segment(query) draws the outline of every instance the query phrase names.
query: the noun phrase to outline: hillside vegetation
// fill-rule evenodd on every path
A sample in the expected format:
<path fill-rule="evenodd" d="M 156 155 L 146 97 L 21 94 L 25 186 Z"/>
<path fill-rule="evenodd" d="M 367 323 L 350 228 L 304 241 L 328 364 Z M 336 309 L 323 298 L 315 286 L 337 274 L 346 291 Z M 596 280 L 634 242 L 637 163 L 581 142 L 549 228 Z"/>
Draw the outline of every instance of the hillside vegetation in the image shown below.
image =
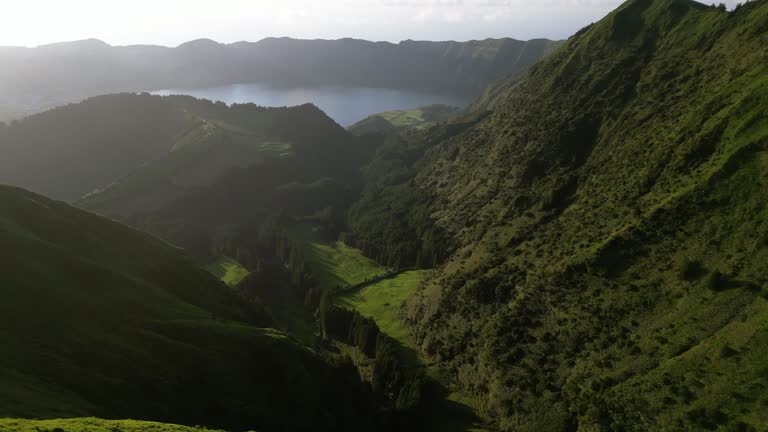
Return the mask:
<path fill-rule="evenodd" d="M 751 1 L 730 11 L 689 0 L 629 0 L 602 20 L 585 28 L 563 43 L 502 41 L 374 44 L 382 54 L 374 61 L 349 51 L 368 42 L 269 40 L 223 46 L 203 39 L 178 47 L 192 82 L 245 81 L 248 71 L 306 84 L 393 82 L 400 86 L 454 86 L 471 92 L 494 82 L 469 110 L 451 121 L 429 120 L 426 112 L 406 111 L 372 117 L 355 137 L 312 105 L 284 108 L 218 104 L 189 98 L 123 94 L 92 99 L 0 127 L 0 180 L 30 187 L 134 226 L 126 226 L 18 188 L 0 186 L 0 345 L 0 427 L 79 430 L 88 427 L 182 429 L 191 423 L 232 430 L 460 430 L 487 426 L 502 431 L 768 431 L 768 0 Z M 172 424 L 111 423 L 86 416 L 164 421 Z M 405 81 L 396 73 L 422 61 L 446 73 L 425 66 Z M 73 48 L 112 53 L 113 48 L 91 40 Z M 213 71 L 207 63 L 228 64 L 245 75 Z M 521 71 L 558 45 L 524 77 Z M 267 66 L 244 54 L 267 53 Z M 389 51 L 408 50 L 405 63 Z M 227 63 L 234 52 L 248 63 Z M 369 73 L 371 81 L 355 82 L 358 73 Z M 17 418 L 52 419 L 40 424 Z"/>
<path fill-rule="evenodd" d="M 129 173 L 148 161 L 156 159 L 169 151 L 177 133 L 191 126 L 191 119 L 186 116 L 184 110 L 173 103 L 174 99 L 162 99 L 146 95 L 110 95 L 92 99 L 85 103 L 66 106 L 25 118 L 8 126 L 0 122 L 0 150 L 4 156 L 0 160 L 0 182 L 12 184 L 58 199 L 72 201 Z"/>
<path fill-rule="evenodd" d="M 54 198 L 75 201 L 87 195 L 90 208 L 107 209 L 112 213 L 129 213 L 152 209 L 185 194 L 191 188 L 209 186 L 231 170 L 266 164 L 275 159 L 290 158 L 300 149 L 304 156 L 313 153 L 313 144 L 331 141 L 327 146 L 349 144 L 352 138 L 316 107 L 310 105 L 288 108 L 269 108 L 248 104 L 230 106 L 185 96 L 154 96 L 147 94 L 118 94 L 97 97 L 29 117 L 7 126 L 0 124 L 0 149 L 6 157 L 0 160 L 0 181 L 27 188 Z"/>
<path fill-rule="evenodd" d="M 404 266 L 432 261 L 443 263 L 421 291 L 407 302 L 407 318 L 419 349 L 448 372 L 455 387 L 504 431 L 611 430 L 763 430 L 767 428 L 768 281 L 765 270 L 768 259 L 768 177 L 768 1 L 752 1 L 731 11 L 686 0 L 630 0 L 601 21 L 579 32 L 548 58 L 534 66 L 525 82 L 510 82 L 505 95 L 493 103 L 493 113 L 473 123 L 458 124 L 400 138 L 383 147 L 366 172 L 370 183 L 350 214 L 353 243 L 383 262 Z"/>
<path fill-rule="evenodd" d="M 184 97 L 151 97 L 157 105 L 172 103 L 192 116 L 187 128 L 179 129 L 168 147 L 168 151 L 77 201 L 77 206 L 114 218 L 148 231 L 185 248 L 201 261 L 210 262 L 224 254 L 240 261 L 249 261 L 244 255 L 258 255 L 260 230 L 276 218 L 306 219 L 330 226 L 338 224 L 341 211 L 353 200 L 362 180 L 358 169 L 371 155 L 378 138 L 367 139 L 355 138 L 313 105 L 284 108 L 263 108 L 252 104 L 228 106 Z M 77 119 L 84 131 L 91 130 L 93 126 L 87 116 Z M 143 97 L 124 95 L 125 99 Z"/>
<path fill-rule="evenodd" d="M 202 424 L 230 429 L 299 430 L 355 430 L 370 423 L 368 406 L 353 368 L 334 358 L 309 350 L 280 331 L 264 328 L 273 322 L 256 298 L 247 300 L 198 267 L 175 247 L 140 232 L 24 190 L 0 186 L 0 244 L 4 245 L 0 267 L 0 292 L 5 300 L 0 305 L 0 342 L 5 350 L 0 362 L 0 418 L 49 418 L 90 416 L 147 419 L 184 424 Z"/>
<path fill-rule="evenodd" d="M 110 183 L 79 200 L 76 205 L 110 216 L 128 218 L 159 211 L 195 193 L 199 194 L 244 171 L 270 172 L 276 167 L 293 169 L 283 175 L 283 183 L 270 184 L 273 188 L 284 187 L 276 192 L 286 196 L 296 193 L 300 182 L 310 183 L 323 178 L 321 174 L 314 174 L 321 168 L 324 175 L 333 176 L 332 167 L 325 167 L 318 162 L 312 167 L 294 167 L 309 157 L 323 157 L 317 153 L 339 147 L 349 147 L 350 159 L 357 154 L 352 137 L 317 108 L 310 105 L 288 108 L 264 108 L 252 104 L 228 106 L 190 98 L 169 97 L 190 115 L 190 125 L 177 131 L 166 153 L 147 161 L 123 177 L 116 177 Z M 79 119 L 85 131 L 93 127 L 88 118 Z M 165 98 L 153 96 L 157 104 L 167 103 Z M 351 170 L 340 167 L 341 175 Z M 254 187 L 266 187 L 255 183 Z"/>
<path fill-rule="evenodd" d="M 413 109 L 388 111 L 370 116 L 347 128 L 352 134 L 359 135 L 363 135 L 373 133 L 388 133 L 415 128 L 426 128 L 441 122 L 446 122 L 452 120 L 460 115 L 461 109 L 454 107 L 443 105 L 431 105 L 429 106 Z"/>

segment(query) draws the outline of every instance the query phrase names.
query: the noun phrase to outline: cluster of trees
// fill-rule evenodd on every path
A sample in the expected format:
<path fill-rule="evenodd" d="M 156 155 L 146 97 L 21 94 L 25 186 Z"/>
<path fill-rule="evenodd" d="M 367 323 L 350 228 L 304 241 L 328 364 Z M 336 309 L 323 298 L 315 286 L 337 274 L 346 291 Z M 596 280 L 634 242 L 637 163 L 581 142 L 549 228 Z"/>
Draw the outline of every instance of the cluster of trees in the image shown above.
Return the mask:
<path fill-rule="evenodd" d="M 403 354 L 403 347 L 396 341 L 382 332 L 372 319 L 364 317 L 356 311 L 327 304 L 324 313 L 324 326 L 329 336 L 360 349 L 369 358 L 374 359 L 373 374 L 371 384 L 374 394 L 381 398 L 381 402 L 402 413 L 414 413 L 423 407 L 424 400 L 423 396 L 427 391 L 428 382 L 424 369 L 408 363 Z"/>

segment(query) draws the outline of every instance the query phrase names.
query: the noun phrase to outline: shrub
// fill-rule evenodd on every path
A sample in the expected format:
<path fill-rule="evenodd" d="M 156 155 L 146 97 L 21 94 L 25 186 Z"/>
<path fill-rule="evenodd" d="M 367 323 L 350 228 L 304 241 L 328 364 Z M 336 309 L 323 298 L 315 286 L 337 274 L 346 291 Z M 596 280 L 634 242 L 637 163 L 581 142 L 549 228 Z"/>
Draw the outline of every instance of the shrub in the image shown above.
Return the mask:
<path fill-rule="evenodd" d="M 729 358 L 734 356 L 738 354 L 738 353 L 739 352 L 727 345 L 723 346 L 720 352 L 720 358 Z"/>
<path fill-rule="evenodd" d="M 699 260 L 691 259 L 687 257 L 680 261 L 678 268 L 678 272 L 679 276 L 682 280 L 689 281 L 693 281 L 697 280 L 701 278 L 705 272 L 705 269 L 703 265 Z"/>

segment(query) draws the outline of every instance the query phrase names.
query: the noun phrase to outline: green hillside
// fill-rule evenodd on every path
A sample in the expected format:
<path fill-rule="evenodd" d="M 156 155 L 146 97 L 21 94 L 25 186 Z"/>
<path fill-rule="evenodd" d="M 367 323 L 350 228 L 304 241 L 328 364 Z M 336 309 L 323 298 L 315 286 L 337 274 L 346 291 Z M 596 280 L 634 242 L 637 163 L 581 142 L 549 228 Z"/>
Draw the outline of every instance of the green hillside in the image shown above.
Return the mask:
<path fill-rule="evenodd" d="M 248 170 L 258 170 L 273 164 L 289 165 L 314 149 L 308 148 L 315 140 L 319 146 L 326 140 L 335 139 L 345 143 L 351 140 L 342 129 L 318 109 L 308 105 L 290 108 L 265 108 L 250 104 L 230 106 L 192 99 L 188 100 L 175 101 L 187 114 L 189 124 L 179 130 L 168 144 L 168 152 L 149 160 L 126 175 L 115 179 L 76 202 L 78 206 L 104 214 L 127 219 L 159 211 L 192 194 L 211 187 L 234 172 Z M 79 119 L 85 131 L 94 128 L 88 117 Z M 301 178 L 301 173 L 294 173 L 287 181 Z M 157 104 L 166 103 L 164 98 L 154 97 Z M 310 137 L 304 131 L 313 130 L 316 136 Z"/>
<path fill-rule="evenodd" d="M 368 409 L 354 371 L 335 359 L 307 349 L 279 331 L 262 328 L 272 322 L 256 300 L 246 300 L 194 264 L 175 247 L 143 233 L 17 188 L 0 187 L 0 244 L 4 245 L 0 268 L 0 292 L 5 300 L 0 305 L 0 343 L 5 349 L 0 361 L 0 418 L 50 418 L 92 416 L 156 420 L 184 424 L 201 424 L 229 429 L 332 430 L 361 428 L 371 421 L 360 417 Z"/>
<path fill-rule="evenodd" d="M 190 128 L 177 134 L 168 153 L 146 163 L 135 170 L 100 189 L 94 191 L 77 202 L 79 206 L 94 209 L 106 209 L 107 213 L 114 214 L 148 212 L 161 208 L 169 202 L 181 197 L 191 189 L 209 186 L 229 171 L 267 163 L 272 159 L 291 156 L 291 143 L 272 141 L 265 130 L 243 130 L 224 122 L 207 120 L 196 116 Z"/>
<path fill-rule="evenodd" d="M 363 135 L 371 133 L 386 133 L 394 131 L 400 131 L 415 128 L 424 129 L 437 123 L 449 121 L 460 115 L 461 109 L 454 107 L 443 105 L 432 105 L 414 109 L 389 111 L 373 115 L 347 128 L 352 134 L 359 135 Z"/>
<path fill-rule="evenodd" d="M 419 349 L 448 373 L 454 386 L 503 431 L 632 430 L 765 430 L 768 426 L 765 414 L 768 370 L 764 361 L 768 347 L 767 203 L 768 135 L 765 119 L 768 103 L 768 1 L 752 1 L 731 11 L 686 0 L 631 0 L 599 22 L 579 32 L 552 55 L 533 67 L 526 81 L 510 83 L 488 117 L 403 138 L 387 144 L 367 170 L 368 183 L 361 199 L 350 211 L 351 243 L 383 262 L 407 265 L 436 259 L 442 263 L 423 289 L 407 302 L 405 322 L 410 324 Z M 448 250 L 446 257 L 433 254 L 435 250 Z"/>
<path fill-rule="evenodd" d="M 378 138 L 357 138 L 350 134 L 314 106 L 306 105 L 289 108 L 264 108 L 252 104 L 228 106 L 190 98 L 174 99 L 155 97 L 156 104 L 172 103 L 186 111 L 190 124 L 178 131 L 169 143 L 168 151 L 77 201 L 77 206 L 121 221 L 150 232 L 184 248 L 198 260 L 207 263 L 225 254 L 251 267 L 255 260 L 265 258 L 259 239 L 263 226 L 276 218 L 284 217 L 323 224 L 336 232 L 343 217 L 343 210 L 353 200 L 363 181 L 358 168 L 371 157 Z M 77 120 L 85 131 L 95 128 L 86 116 Z"/>
<path fill-rule="evenodd" d="M 561 45 L 537 40 L 525 47 L 510 40 L 436 44 L 406 41 L 398 48 L 429 47 L 453 67 L 434 85 L 459 82 L 465 90 L 495 82 L 461 117 L 439 107 L 378 114 L 346 131 L 314 106 L 272 108 L 130 94 L 101 97 L 34 116 L 0 129 L 0 180 L 43 191 L 135 227 L 129 227 L 15 187 L 0 187 L 0 341 L 0 428 L 73 432 L 131 430 L 185 431 L 185 424 L 237 431 L 497 430 L 507 432 L 768 431 L 768 0 L 750 1 L 731 10 L 687 0 L 629 0 L 602 20 L 583 29 Z M 334 51 L 296 49 L 294 41 L 272 38 L 259 47 L 296 67 Z M 333 66 L 388 79 L 389 70 L 377 61 L 358 69 L 349 53 L 333 57 Z M 249 47 L 198 41 L 179 48 L 219 52 Z M 361 41 L 305 41 L 304 47 L 365 46 Z M 426 86 L 435 74 L 413 75 L 411 85 Z M 480 72 L 469 78 L 464 68 L 476 57 Z M 525 73 L 530 65 L 557 45 L 557 49 Z"/>
<path fill-rule="evenodd" d="M 228 286 L 236 286 L 249 275 L 249 271 L 236 261 L 231 258 L 225 256 L 221 256 L 206 266 L 205 269 L 218 278 Z"/>
<path fill-rule="evenodd" d="M 0 182 L 16 185 L 58 199 L 72 201 L 129 173 L 143 164 L 168 152 L 177 133 L 191 126 L 191 120 L 176 102 L 189 107 L 195 103 L 191 98 L 161 98 L 148 95 L 125 95 L 98 96 L 81 103 L 66 106 L 30 116 L 9 125 L 0 125 L 0 150 L 4 156 L 0 161 Z"/>
<path fill-rule="evenodd" d="M 352 248 L 341 242 L 329 244 L 309 242 L 308 262 L 313 274 L 318 279 L 318 283 L 322 289 L 335 290 L 364 282 L 386 273 L 387 269 L 366 257 L 357 249 Z"/>

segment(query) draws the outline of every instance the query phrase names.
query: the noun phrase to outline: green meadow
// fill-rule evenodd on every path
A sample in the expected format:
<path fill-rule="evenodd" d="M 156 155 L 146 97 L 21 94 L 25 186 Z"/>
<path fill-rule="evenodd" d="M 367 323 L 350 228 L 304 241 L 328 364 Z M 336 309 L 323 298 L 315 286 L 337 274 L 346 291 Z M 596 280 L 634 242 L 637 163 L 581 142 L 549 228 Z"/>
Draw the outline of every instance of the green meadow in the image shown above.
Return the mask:
<path fill-rule="evenodd" d="M 320 286 L 324 290 L 336 291 L 340 288 L 361 283 L 388 272 L 388 270 L 374 261 L 364 256 L 360 250 L 346 245 L 342 240 L 335 243 L 327 244 L 316 242 L 308 242 L 307 247 L 308 263 Z"/>
<path fill-rule="evenodd" d="M 205 269 L 229 286 L 236 286 L 251 273 L 237 261 L 231 258 L 225 256 L 221 256 L 213 262 L 206 266 Z"/>
<path fill-rule="evenodd" d="M 407 298 L 414 294 L 424 278 L 429 272 L 425 270 L 414 270 L 405 272 L 393 278 L 380 281 L 367 286 L 356 292 L 346 293 L 336 298 L 336 303 L 341 306 L 355 309 L 364 316 L 374 319 L 380 329 L 409 348 L 414 348 L 413 341 L 409 334 L 407 329 L 402 323 L 400 317 L 400 307 Z"/>

